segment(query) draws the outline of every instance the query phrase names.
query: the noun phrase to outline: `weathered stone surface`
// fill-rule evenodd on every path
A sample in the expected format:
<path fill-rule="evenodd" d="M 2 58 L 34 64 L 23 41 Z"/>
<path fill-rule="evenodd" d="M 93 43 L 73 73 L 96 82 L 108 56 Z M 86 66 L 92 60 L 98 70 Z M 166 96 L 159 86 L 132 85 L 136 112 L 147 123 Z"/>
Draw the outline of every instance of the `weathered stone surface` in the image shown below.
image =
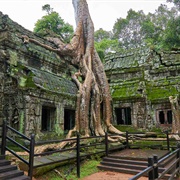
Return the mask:
<path fill-rule="evenodd" d="M 175 51 L 163 52 L 158 53 L 154 50 L 147 48 L 140 49 L 134 49 L 109 55 L 106 57 L 105 70 L 110 83 L 111 90 L 113 101 L 114 109 L 121 108 L 131 107 L 131 117 L 132 123 L 135 127 L 139 127 L 151 129 L 154 126 L 158 126 L 160 125 L 158 112 L 170 110 L 169 96 L 180 96 L 180 49 Z M 117 117 L 114 114 L 115 122 Z"/>
<path fill-rule="evenodd" d="M 3 120 L 7 120 L 9 124 L 13 127 L 29 136 L 30 134 L 35 133 L 39 137 L 43 128 L 47 131 L 58 134 L 64 130 L 64 108 L 75 109 L 75 106 L 77 89 L 76 85 L 71 80 L 70 71 L 77 71 L 70 65 L 71 57 L 61 57 L 52 52 L 32 43 L 24 44 L 22 39 L 22 35 L 26 35 L 48 45 L 53 46 L 51 43 L 27 30 L 12 20 L 7 15 L 3 15 L 0 11 L 0 82 L 1 80 L 0 89 L 0 124 Z M 44 122 L 46 127 L 42 127 Z"/>
<path fill-rule="evenodd" d="M 77 88 L 71 80 L 70 74 L 77 70 L 70 65 L 71 58 L 67 56 L 59 56 L 55 53 L 32 43 L 24 44 L 22 40 L 22 35 L 26 35 L 54 48 L 54 45 L 42 38 L 27 30 L 0 12 L 0 103 L 0 124 L 5 119 L 13 127 L 28 135 L 35 133 L 38 137 L 42 137 L 42 132 L 46 134 L 47 132 L 59 134 L 64 131 L 64 126 L 65 116 L 68 116 L 70 124 L 73 117 L 66 114 L 64 110 L 75 110 Z M 133 126 L 137 127 L 150 129 L 156 126 L 160 126 L 159 116 L 161 111 L 168 113 L 170 109 L 169 96 L 179 96 L 180 92 L 180 50 L 165 52 L 156 52 L 155 50 L 143 47 L 144 48 L 126 50 L 108 55 L 105 61 L 105 68 L 108 79 L 110 83 L 111 92 L 113 100 L 114 116 L 113 122 L 117 124 L 118 115 L 122 118 L 130 118 Z M 164 122 L 167 123 L 167 115 Z"/>

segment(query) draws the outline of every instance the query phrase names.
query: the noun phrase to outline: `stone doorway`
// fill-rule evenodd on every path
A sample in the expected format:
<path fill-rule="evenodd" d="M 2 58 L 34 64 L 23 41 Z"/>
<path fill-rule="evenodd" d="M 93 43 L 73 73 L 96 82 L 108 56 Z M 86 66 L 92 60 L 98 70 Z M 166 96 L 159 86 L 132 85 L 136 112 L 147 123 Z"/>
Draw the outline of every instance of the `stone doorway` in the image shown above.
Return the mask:
<path fill-rule="evenodd" d="M 52 131 L 53 129 L 53 123 L 55 118 L 55 114 L 56 108 L 52 107 L 44 106 L 42 106 L 42 111 L 41 126 L 41 130 L 44 131 Z"/>
<path fill-rule="evenodd" d="M 129 107 L 125 107 L 127 108 L 115 108 L 115 111 L 117 123 L 119 126 L 119 124 L 130 125 L 132 124 L 131 119 L 131 108 Z"/>
<path fill-rule="evenodd" d="M 158 122 L 161 124 L 172 124 L 172 111 L 170 110 L 159 110 L 158 113 L 158 117 L 157 115 L 158 119 Z"/>
<path fill-rule="evenodd" d="M 75 110 L 69 109 L 64 109 L 64 130 L 65 132 L 71 129 L 75 126 Z"/>

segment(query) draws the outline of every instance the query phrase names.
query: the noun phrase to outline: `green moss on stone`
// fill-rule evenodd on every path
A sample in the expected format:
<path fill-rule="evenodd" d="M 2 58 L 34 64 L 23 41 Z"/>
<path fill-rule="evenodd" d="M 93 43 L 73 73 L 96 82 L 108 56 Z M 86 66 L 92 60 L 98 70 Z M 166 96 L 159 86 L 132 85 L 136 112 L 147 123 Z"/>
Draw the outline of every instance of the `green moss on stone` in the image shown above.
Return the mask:
<path fill-rule="evenodd" d="M 15 65 L 16 67 L 18 59 L 17 52 L 11 51 L 9 51 L 10 59 L 10 63 L 11 65 Z"/>
<path fill-rule="evenodd" d="M 167 99 L 170 97 L 168 96 L 175 96 L 179 94 L 179 93 L 176 88 L 177 87 L 171 86 L 164 86 L 156 87 L 150 86 L 152 87 L 148 87 L 147 90 L 147 96 L 148 100 L 152 101 Z"/>
<path fill-rule="evenodd" d="M 64 134 L 64 131 L 60 128 L 59 124 L 55 124 L 54 127 L 55 133 L 59 136 Z"/>
<path fill-rule="evenodd" d="M 138 93 L 138 90 L 139 84 L 132 84 L 129 86 L 116 86 L 112 87 L 112 95 L 113 99 L 125 99 L 134 98 L 138 98 L 142 97 L 142 95 Z"/>
<path fill-rule="evenodd" d="M 20 123 L 19 130 L 21 133 L 25 133 L 23 132 L 24 128 L 24 112 L 22 111 L 20 111 L 20 121 L 19 119 Z"/>
<path fill-rule="evenodd" d="M 26 85 L 27 78 L 22 76 L 21 75 L 19 82 L 19 86 L 23 87 L 27 86 Z"/>

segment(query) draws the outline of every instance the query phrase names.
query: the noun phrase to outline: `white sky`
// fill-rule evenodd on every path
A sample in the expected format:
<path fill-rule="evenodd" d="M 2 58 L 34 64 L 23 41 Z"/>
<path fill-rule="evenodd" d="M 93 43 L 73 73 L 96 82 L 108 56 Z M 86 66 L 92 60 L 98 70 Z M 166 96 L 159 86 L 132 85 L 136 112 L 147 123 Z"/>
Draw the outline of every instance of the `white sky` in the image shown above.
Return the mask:
<path fill-rule="evenodd" d="M 0 0 L 0 10 L 3 14 L 7 14 L 10 18 L 18 23 L 24 27 L 32 31 L 37 20 L 41 18 L 46 13 L 42 11 L 42 6 L 46 4 L 50 4 L 51 8 L 55 11 L 59 13 L 61 17 L 64 21 L 69 23 L 75 27 L 74 12 L 72 2 L 72 0 Z M 91 16 L 94 23 L 95 29 L 103 28 L 104 30 L 111 31 L 115 22 L 119 17 L 126 18 L 127 12 L 130 8 L 137 11 L 142 9 L 146 14 L 149 12 L 154 12 L 160 4 L 165 4 L 166 0 L 87 0 Z"/>

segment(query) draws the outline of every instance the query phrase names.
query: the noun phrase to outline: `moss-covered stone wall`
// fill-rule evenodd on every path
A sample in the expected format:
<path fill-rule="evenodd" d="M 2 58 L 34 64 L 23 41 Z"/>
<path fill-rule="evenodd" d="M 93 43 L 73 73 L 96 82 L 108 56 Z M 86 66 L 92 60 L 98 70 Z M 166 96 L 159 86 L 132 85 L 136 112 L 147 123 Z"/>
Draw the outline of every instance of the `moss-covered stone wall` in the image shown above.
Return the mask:
<path fill-rule="evenodd" d="M 42 43 L 55 48 L 51 43 L 24 28 L 0 12 L 0 98 L 0 124 L 4 119 L 13 127 L 27 135 L 34 133 L 38 136 L 42 136 L 43 116 L 49 117 L 52 121 L 48 122 L 48 131 L 57 134 L 64 132 L 64 123 L 65 109 L 75 110 L 77 87 L 71 80 L 70 74 L 77 70 L 70 65 L 71 58 L 67 56 L 60 56 L 46 49 L 32 43 L 24 43 L 21 35 L 26 35 Z M 113 101 L 114 123 L 116 124 L 118 119 L 117 115 L 119 110 L 123 112 L 128 111 L 128 118 L 131 118 L 132 125 L 136 127 L 149 128 L 160 125 L 158 118 L 160 111 L 164 109 L 167 111 L 170 109 L 169 96 L 179 96 L 180 92 L 180 50 L 176 50 L 167 52 L 156 52 L 154 49 L 145 48 L 127 50 L 108 55 L 105 61 L 105 69 L 110 85 Z"/>
<path fill-rule="evenodd" d="M 12 20 L 6 15 L 5 15 L 0 12 L 0 82 L 1 80 L 0 89 L 0 123 L 5 120 L 13 127 L 29 136 L 30 134 L 35 133 L 38 137 L 47 132 L 42 132 L 43 117 L 50 119 L 50 122 L 46 122 L 45 127 L 46 131 L 59 134 L 64 131 L 64 108 L 75 109 L 77 87 L 71 80 L 70 74 L 77 70 L 70 65 L 71 58 L 67 56 L 60 56 L 40 46 L 30 43 L 26 44 L 23 42 L 22 35 L 25 35 L 47 45 L 54 47 L 54 45 L 42 38 L 24 28 Z"/>
<path fill-rule="evenodd" d="M 135 126 L 141 126 L 146 127 L 159 126 L 159 123 L 157 115 L 157 110 L 170 109 L 169 96 L 180 96 L 180 49 L 172 51 L 166 52 L 156 52 L 155 50 L 143 47 L 145 48 L 127 50 L 127 51 L 111 54 L 106 57 L 105 68 L 107 76 L 109 80 L 113 100 L 113 104 L 114 108 L 129 107 L 131 108 L 131 112 L 132 124 Z M 114 115 L 115 121 L 116 123 L 116 116 Z M 142 119 L 140 123 L 138 119 Z"/>

